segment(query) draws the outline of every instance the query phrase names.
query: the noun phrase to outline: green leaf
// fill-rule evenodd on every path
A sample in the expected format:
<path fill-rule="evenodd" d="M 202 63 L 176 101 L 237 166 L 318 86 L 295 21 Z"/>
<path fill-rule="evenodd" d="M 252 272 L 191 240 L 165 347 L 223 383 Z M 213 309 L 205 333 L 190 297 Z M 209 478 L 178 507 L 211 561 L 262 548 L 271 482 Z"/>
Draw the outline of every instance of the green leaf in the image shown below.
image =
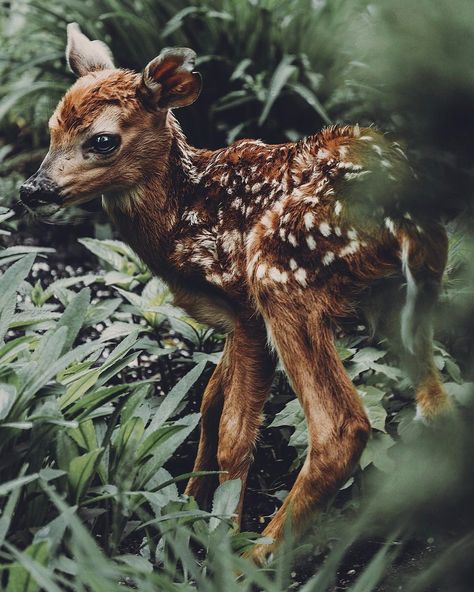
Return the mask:
<path fill-rule="evenodd" d="M 78 446 L 87 451 L 91 451 L 97 449 L 97 439 L 93 421 L 92 420 L 88 420 L 82 422 L 77 428 L 68 430 L 69 436 L 75 441 Z"/>
<path fill-rule="evenodd" d="M 57 463 L 60 469 L 67 471 L 73 459 L 79 455 L 79 449 L 73 438 L 69 435 L 67 431 L 62 430 L 57 433 L 56 440 L 56 457 Z"/>
<path fill-rule="evenodd" d="M 102 279 L 101 276 L 93 274 L 84 275 L 62 278 L 57 280 L 49 285 L 44 291 L 42 298 L 42 303 L 46 302 L 53 296 L 55 296 L 65 289 L 78 284 L 82 283 L 87 286 Z"/>
<path fill-rule="evenodd" d="M 16 293 L 19 287 L 30 271 L 35 258 L 35 254 L 28 254 L 12 265 L 4 272 L 0 278 L 0 326 L 4 330 L 0 336 L 0 340 L 3 340 L 4 334 L 6 327 L 6 323 L 3 316 L 4 314 L 10 319 L 12 312 L 12 301 L 16 303 Z"/>
<path fill-rule="evenodd" d="M 63 512 L 47 524 L 39 529 L 35 534 L 33 541 L 35 544 L 43 541 L 47 541 L 50 550 L 50 554 L 54 556 L 54 551 L 58 548 L 61 543 L 69 523 L 70 517 L 76 512 L 77 506 L 72 506 Z"/>
<path fill-rule="evenodd" d="M 64 353 L 70 350 L 84 322 L 85 317 L 90 301 L 90 290 L 87 288 L 83 288 L 68 305 L 57 324 L 57 328 L 64 326 L 68 329 L 62 351 Z"/>
<path fill-rule="evenodd" d="M 183 430 L 184 426 L 180 425 L 169 425 L 167 426 L 163 426 L 153 432 L 148 436 L 146 438 L 140 447 L 137 452 L 137 461 L 144 460 L 150 455 L 154 453 L 155 449 L 160 446 L 175 433 Z"/>
<path fill-rule="evenodd" d="M 116 250 L 105 244 L 105 241 L 91 238 L 84 238 L 77 241 L 84 246 L 102 260 L 106 262 L 118 271 L 122 271 L 126 264 L 123 257 Z"/>
<path fill-rule="evenodd" d="M 24 336 L 13 339 L 0 347 L 0 366 L 6 365 L 11 362 L 16 358 L 23 352 L 29 350 L 32 345 L 36 343 L 37 338 L 33 335 L 24 335 Z"/>
<path fill-rule="evenodd" d="M 145 427 L 142 418 L 138 417 L 133 417 L 121 425 L 114 444 L 115 445 L 117 458 L 120 459 L 125 453 L 125 451 L 135 451 L 141 441 L 145 431 Z"/>
<path fill-rule="evenodd" d="M 372 464 L 380 470 L 387 473 L 394 470 L 394 460 L 388 456 L 388 450 L 395 445 L 394 440 L 387 434 L 377 432 L 373 432 L 362 455 L 360 462 L 361 468 L 364 469 L 370 464 Z"/>
<path fill-rule="evenodd" d="M 327 125 L 331 125 L 332 121 L 322 104 L 312 90 L 305 86 L 298 83 L 288 84 L 288 87 L 304 99 L 318 114 L 321 118 Z"/>
<path fill-rule="evenodd" d="M 6 592 L 39 592 L 39 585 L 28 570 L 23 566 L 15 563 L 9 570 L 9 578 Z M 26 550 L 25 554 L 40 565 L 46 565 L 47 563 L 49 552 L 49 546 L 47 541 L 32 543 Z"/>
<path fill-rule="evenodd" d="M 359 388 L 359 392 L 361 396 L 363 404 L 368 416 L 372 428 L 385 432 L 386 432 L 385 425 L 387 414 L 382 402 L 384 396 L 384 392 L 374 387 L 364 385 Z"/>
<path fill-rule="evenodd" d="M 298 399 L 293 399 L 277 414 L 272 422 L 268 427 L 278 427 L 287 426 L 295 428 L 289 439 L 289 445 L 295 448 L 297 452 L 297 457 L 293 463 L 292 469 L 300 465 L 303 461 L 306 454 L 308 443 L 307 423 L 304 412 Z"/>
<path fill-rule="evenodd" d="M 91 388 L 95 385 L 100 375 L 100 369 L 92 369 L 87 373 L 71 383 L 66 392 L 59 400 L 59 405 L 61 410 L 65 409 L 79 399 Z"/>
<path fill-rule="evenodd" d="M 11 524 L 21 491 L 21 485 L 12 489 L 7 502 L 3 507 L 0 517 L 0 546 L 2 546 Z M 19 478 L 23 478 L 28 466 L 29 465 L 22 465 L 24 466 L 20 469 Z"/>
<path fill-rule="evenodd" d="M 123 300 L 116 298 L 102 301 L 100 301 L 92 305 L 90 305 L 85 316 L 84 325 L 89 326 L 93 326 L 110 318 L 120 306 Z"/>
<path fill-rule="evenodd" d="M 48 323 L 47 327 L 53 326 L 52 322 L 60 318 L 62 313 L 40 309 L 36 309 L 32 308 L 15 314 L 11 319 L 9 324 L 9 328 L 21 328 L 39 324 Z"/>
<path fill-rule="evenodd" d="M 230 518 L 234 515 L 240 499 L 241 486 L 242 484 L 240 479 L 236 479 L 226 481 L 219 486 L 215 492 L 212 505 L 212 514 L 219 515 Z M 214 517 L 210 519 L 209 528 L 211 531 L 216 529 L 220 522 L 218 518 Z"/>
<path fill-rule="evenodd" d="M 9 481 L 0 485 L 0 496 L 8 495 L 10 492 L 20 488 L 24 485 L 32 482 L 37 480 L 39 477 L 39 473 L 33 473 L 35 474 L 23 476 Z"/>
<path fill-rule="evenodd" d="M 296 66 L 292 65 L 295 56 L 289 55 L 285 55 L 276 69 L 271 79 L 264 107 L 258 121 L 258 125 L 263 125 L 267 118 L 275 101 L 280 94 L 283 88 L 289 79 L 297 70 Z"/>
<path fill-rule="evenodd" d="M 140 458 L 142 462 L 152 453 L 151 458 L 143 466 L 140 471 L 140 487 L 144 487 L 152 477 L 172 456 L 176 450 L 196 427 L 200 417 L 200 413 L 188 415 L 184 418 L 180 419 L 180 425 L 174 425 L 169 427 L 167 433 L 162 437 L 157 440 L 153 440 L 153 434 L 147 438 L 137 454 L 137 459 Z M 166 429 L 166 425 L 158 429 L 158 433 Z"/>
<path fill-rule="evenodd" d="M 202 362 L 189 371 L 171 390 L 165 397 L 162 403 L 156 413 L 154 418 L 146 430 L 147 435 L 154 431 L 161 426 L 171 417 L 190 389 L 195 383 L 201 375 L 207 362 Z"/>
<path fill-rule="evenodd" d="M 68 478 L 71 488 L 75 495 L 76 503 L 79 501 L 85 492 L 94 473 L 96 462 L 103 450 L 102 448 L 98 448 L 76 458 L 71 461 L 68 472 Z"/>
<path fill-rule="evenodd" d="M 84 396 L 67 409 L 66 415 L 69 417 L 73 417 L 80 421 L 85 417 L 89 416 L 98 408 L 126 393 L 132 388 L 131 385 L 125 384 L 112 387 L 105 387 L 94 391 Z"/>
<path fill-rule="evenodd" d="M 0 385 L 0 421 L 6 418 L 12 406 L 16 399 L 17 394 L 17 390 L 15 386 L 10 384 L 2 383 Z"/>

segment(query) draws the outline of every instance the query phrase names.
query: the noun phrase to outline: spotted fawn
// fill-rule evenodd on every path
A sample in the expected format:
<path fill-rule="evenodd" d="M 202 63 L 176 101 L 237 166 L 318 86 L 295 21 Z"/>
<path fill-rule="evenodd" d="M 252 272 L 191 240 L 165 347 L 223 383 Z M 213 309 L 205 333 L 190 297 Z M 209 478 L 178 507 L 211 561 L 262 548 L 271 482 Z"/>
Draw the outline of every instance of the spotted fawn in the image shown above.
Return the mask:
<path fill-rule="evenodd" d="M 47 217 L 63 208 L 102 196 L 103 207 L 124 238 L 157 275 L 167 281 L 177 304 L 198 320 L 226 334 L 225 348 L 203 395 L 201 434 L 194 471 L 221 470 L 219 480 L 241 479 L 242 495 L 237 511 L 240 520 L 243 493 L 266 400 L 279 359 L 304 410 L 308 427 L 308 452 L 292 490 L 263 533 L 275 542 L 256 545 L 250 555 L 261 563 L 281 540 L 287 515 L 298 533 L 353 472 L 369 435 L 370 426 L 360 398 L 336 352 L 333 331 L 338 321 L 360 309 L 375 310 L 391 341 L 400 345 L 411 369 L 419 415 L 429 421 L 449 404 L 433 361 L 430 317 L 446 262 L 447 244 L 445 230 L 437 223 L 387 211 L 383 201 L 372 194 L 395 195 L 412 172 L 400 147 L 372 128 L 333 126 L 297 142 L 269 145 L 257 140 L 240 140 L 226 148 L 211 151 L 190 146 L 171 110 L 194 103 L 201 90 L 201 76 L 194 71 L 195 53 L 187 48 L 165 48 L 140 74 L 115 67 L 107 45 L 83 36 L 77 24 L 68 25 L 67 60 L 78 79 L 60 102 L 50 120 L 51 147 L 39 169 L 21 188 L 22 203 L 37 215 Z M 213 487 L 213 477 L 192 477 L 185 491 L 205 505 Z"/>

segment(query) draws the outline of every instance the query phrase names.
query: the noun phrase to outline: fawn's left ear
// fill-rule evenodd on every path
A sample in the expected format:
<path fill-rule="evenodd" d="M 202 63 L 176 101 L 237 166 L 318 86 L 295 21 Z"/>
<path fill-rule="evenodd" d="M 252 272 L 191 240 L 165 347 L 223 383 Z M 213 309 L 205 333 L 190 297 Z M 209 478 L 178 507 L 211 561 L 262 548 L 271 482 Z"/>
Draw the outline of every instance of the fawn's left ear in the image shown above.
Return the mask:
<path fill-rule="evenodd" d="M 101 41 L 97 40 L 91 41 L 82 33 L 77 23 L 72 23 L 67 25 L 67 39 L 66 56 L 68 64 L 71 70 L 79 77 L 83 76 L 91 72 L 109 69 L 114 69 L 114 65 L 111 52 L 107 45 Z"/>
<path fill-rule="evenodd" d="M 194 71 L 196 55 L 193 50 L 186 48 L 165 48 L 160 54 L 147 65 L 143 73 L 139 90 L 143 100 L 154 108 L 166 109 L 186 106 L 192 104 L 199 96 L 202 84 L 200 74 Z"/>

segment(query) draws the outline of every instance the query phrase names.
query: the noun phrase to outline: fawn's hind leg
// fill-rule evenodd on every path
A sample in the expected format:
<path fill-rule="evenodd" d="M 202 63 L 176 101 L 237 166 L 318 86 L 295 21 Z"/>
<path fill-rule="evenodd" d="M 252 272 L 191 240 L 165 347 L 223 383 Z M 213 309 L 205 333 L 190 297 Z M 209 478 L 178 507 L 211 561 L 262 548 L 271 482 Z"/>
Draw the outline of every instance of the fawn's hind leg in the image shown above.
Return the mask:
<path fill-rule="evenodd" d="M 288 517 L 296 532 L 301 532 L 307 524 L 313 511 L 321 509 L 349 475 L 357 462 L 368 438 L 370 426 L 357 391 L 347 375 L 337 354 L 329 322 L 320 303 L 324 297 L 308 290 L 296 301 L 299 292 L 281 292 L 273 299 L 267 294 L 259 300 L 269 334 L 303 407 L 308 427 L 308 450 L 306 459 L 291 491 L 263 534 L 273 538 L 276 546 L 281 541 Z M 251 557 L 260 564 L 273 548 L 268 545 L 256 545 L 251 552 Z"/>

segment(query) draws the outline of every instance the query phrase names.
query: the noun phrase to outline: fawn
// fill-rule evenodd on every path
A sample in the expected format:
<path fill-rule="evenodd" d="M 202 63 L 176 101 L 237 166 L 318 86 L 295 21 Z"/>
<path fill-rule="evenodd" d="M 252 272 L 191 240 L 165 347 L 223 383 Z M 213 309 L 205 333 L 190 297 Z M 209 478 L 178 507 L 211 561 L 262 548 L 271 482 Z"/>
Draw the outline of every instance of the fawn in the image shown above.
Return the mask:
<path fill-rule="evenodd" d="M 282 538 L 286 515 L 298 533 L 313 512 L 320 510 L 354 469 L 371 429 L 360 399 L 335 350 L 333 331 L 336 321 L 364 307 L 376 313 L 393 343 L 401 343 L 416 389 L 418 413 L 429 421 L 449 404 L 433 361 L 430 315 L 446 263 L 447 239 L 442 225 L 378 208 L 369 196 L 374 187 L 394 195 L 411 172 L 401 148 L 372 128 L 331 127 L 298 142 L 270 146 L 257 140 L 244 140 L 214 151 L 191 147 L 170 110 L 194 103 L 201 90 L 201 76 L 194 71 L 195 53 L 187 48 L 166 48 L 139 73 L 115 68 L 109 49 L 101 41 L 90 41 L 75 24 L 68 25 L 67 61 L 78 79 L 60 102 L 50 120 L 51 147 L 38 171 L 22 185 L 20 196 L 26 207 L 42 217 L 101 195 L 103 206 L 127 242 L 170 287 L 177 303 L 195 318 L 227 334 L 224 351 L 203 395 L 201 436 L 194 471 L 221 469 L 220 480 L 240 478 L 244 488 L 265 402 L 279 357 L 304 410 L 308 424 L 309 444 L 306 460 L 289 495 L 263 533 L 275 541 L 272 545 L 256 545 L 250 555 L 261 563 Z M 191 478 L 186 491 L 204 505 L 214 481 L 207 478 Z"/>

